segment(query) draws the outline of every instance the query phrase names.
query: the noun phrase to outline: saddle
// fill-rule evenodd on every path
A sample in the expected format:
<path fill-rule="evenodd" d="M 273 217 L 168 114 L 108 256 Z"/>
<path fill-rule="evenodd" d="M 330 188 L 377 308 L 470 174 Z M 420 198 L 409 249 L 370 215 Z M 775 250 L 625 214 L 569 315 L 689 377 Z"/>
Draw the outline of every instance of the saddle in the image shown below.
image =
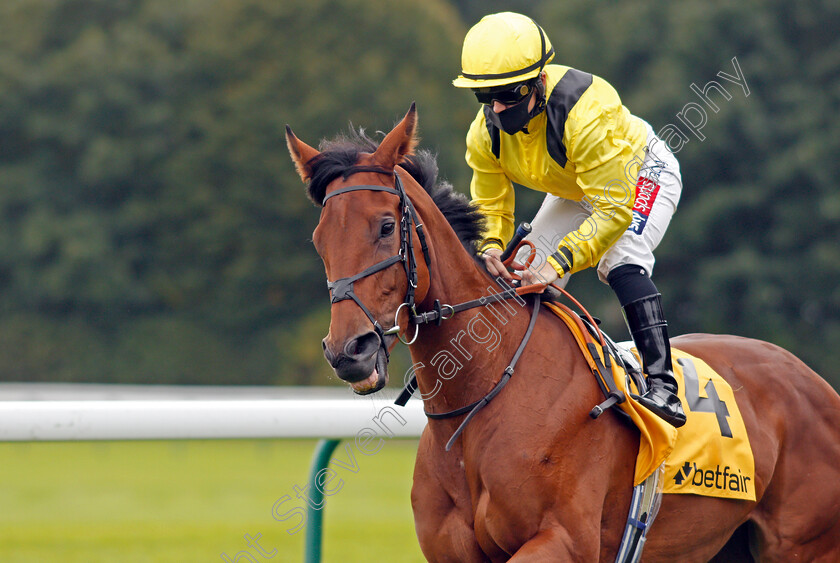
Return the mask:
<path fill-rule="evenodd" d="M 637 486 L 660 468 L 664 470 L 663 493 L 686 493 L 742 500 L 755 500 L 754 480 L 754 461 L 748 435 L 731 386 L 704 361 L 676 348 L 672 348 L 674 372 L 679 384 L 679 394 L 687 413 L 687 424 L 677 430 L 636 402 L 635 397 L 644 392 L 645 383 L 639 360 L 632 349 L 632 342 L 616 343 L 600 330 L 596 321 L 575 301 L 584 313 L 575 313 L 568 307 L 556 301 L 558 294 L 554 291 L 542 304 L 567 323 L 605 396 L 605 401 L 593 408 L 589 415 L 596 419 L 609 407 L 620 417 L 633 423 L 642 432 L 634 482 Z"/>

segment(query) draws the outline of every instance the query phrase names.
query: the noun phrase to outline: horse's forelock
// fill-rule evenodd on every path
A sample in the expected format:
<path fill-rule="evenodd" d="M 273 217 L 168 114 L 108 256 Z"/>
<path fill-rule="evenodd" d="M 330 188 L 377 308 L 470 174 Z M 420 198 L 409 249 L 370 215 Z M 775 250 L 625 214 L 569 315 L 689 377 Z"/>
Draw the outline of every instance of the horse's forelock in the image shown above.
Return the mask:
<path fill-rule="evenodd" d="M 326 192 L 327 187 L 336 179 L 357 163 L 359 156 L 359 151 L 351 146 L 340 149 L 324 151 L 313 160 L 310 165 L 312 172 L 310 181 L 307 187 L 308 197 L 317 205 L 322 205 Z"/>
<path fill-rule="evenodd" d="M 484 218 L 464 195 L 455 191 L 448 182 L 438 182 L 438 168 L 436 155 L 425 149 L 419 149 L 407 156 L 399 164 L 429 195 L 455 231 L 465 248 L 475 255 L 477 243 L 481 240 L 484 227 Z M 319 146 L 321 153 L 311 163 L 312 176 L 307 189 L 308 197 L 318 205 L 322 205 L 328 185 L 358 165 L 361 158 L 366 154 L 374 153 L 378 145 L 374 140 L 367 136 L 364 129 L 351 129 L 348 134 L 342 134 L 330 140 L 323 141 Z"/>
<path fill-rule="evenodd" d="M 310 181 L 307 187 L 307 196 L 318 205 L 322 205 L 329 184 L 355 166 L 364 153 L 372 153 L 376 150 L 377 144 L 374 140 L 367 136 L 362 128 L 356 129 L 351 125 L 349 133 L 342 133 L 331 139 L 325 139 L 319 145 L 320 154 L 311 163 L 312 172 Z"/>

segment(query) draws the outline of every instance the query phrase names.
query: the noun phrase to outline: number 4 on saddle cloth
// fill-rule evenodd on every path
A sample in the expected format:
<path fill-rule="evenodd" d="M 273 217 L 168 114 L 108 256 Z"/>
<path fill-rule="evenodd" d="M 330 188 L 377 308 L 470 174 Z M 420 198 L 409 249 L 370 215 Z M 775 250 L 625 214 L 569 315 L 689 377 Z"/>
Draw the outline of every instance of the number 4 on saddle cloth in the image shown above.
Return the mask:
<path fill-rule="evenodd" d="M 597 343 L 579 316 L 560 303 L 543 302 L 546 306 L 567 324 L 605 392 L 616 388 L 628 399 L 615 405 L 637 426 L 641 435 L 633 485 L 639 485 L 663 465 L 662 492 L 666 494 L 682 493 L 755 501 L 754 460 L 745 426 L 731 386 L 702 360 L 672 347 L 673 368 L 679 385 L 679 395 L 686 412 L 687 423 L 679 429 L 673 427 L 637 402 L 633 397 L 640 394 L 639 384 L 633 372 L 639 373 L 640 365 L 636 349 L 629 349 L 632 343 L 614 344 L 605 337 L 608 358 L 604 358 L 604 347 Z M 612 375 L 613 382 L 602 381 L 605 373 Z"/>

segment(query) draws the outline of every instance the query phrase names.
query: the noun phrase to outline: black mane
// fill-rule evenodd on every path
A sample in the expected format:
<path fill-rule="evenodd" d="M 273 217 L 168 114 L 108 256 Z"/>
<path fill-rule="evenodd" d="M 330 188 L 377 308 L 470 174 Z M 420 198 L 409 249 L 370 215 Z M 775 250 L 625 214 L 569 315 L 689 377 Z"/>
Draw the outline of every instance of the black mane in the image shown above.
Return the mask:
<path fill-rule="evenodd" d="M 475 255 L 484 229 L 484 219 L 475 206 L 471 204 L 466 196 L 453 190 L 452 185 L 445 181 L 438 181 L 438 168 L 435 155 L 425 149 L 419 149 L 400 164 L 424 189 L 432 198 L 437 207 L 443 214 L 465 247 L 471 254 Z M 349 134 L 340 135 L 334 139 L 322 142 L 319 148 L 322 152 L 311 163 L 311 179 L 307 188 L 308 197 L 317 205 L 321 205 L 328 185 L 340 176 L 346 176 L 360 168 L 355 166 L 362 152 L 373 153 L 379 145 L 366 135 L 363 129 L 356 130 L 351 129 Z"/>

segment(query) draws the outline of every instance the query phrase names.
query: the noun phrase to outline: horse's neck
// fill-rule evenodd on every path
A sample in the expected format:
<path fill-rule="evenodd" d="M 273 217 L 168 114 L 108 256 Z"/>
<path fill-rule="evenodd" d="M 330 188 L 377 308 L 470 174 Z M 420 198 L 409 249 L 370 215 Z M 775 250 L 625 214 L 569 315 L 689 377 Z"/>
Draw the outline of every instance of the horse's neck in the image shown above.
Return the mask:
<path fill-rule="evenodd" d="M 443 412 L 459 408 L 481 398 L 498 382 L 520 343 L 528 325 L 530 309 L 521 298 L 481 306 L 461 312 L 437 326 L 433 324 L 421 326 L 418 341 L 411 348 L 412 357 L 421 392 L 428 412 Z M 463 248 L 454 233 L 447 229 L 441 229 L 442 235 L 435 231 L 435 254 L 430 274 L 430 290 L 420 306 L 425 310 L 431 309 L 436 299 L 443 305 L 453 305 L 489 296 L 504 290 L 475 261 Z"/>

